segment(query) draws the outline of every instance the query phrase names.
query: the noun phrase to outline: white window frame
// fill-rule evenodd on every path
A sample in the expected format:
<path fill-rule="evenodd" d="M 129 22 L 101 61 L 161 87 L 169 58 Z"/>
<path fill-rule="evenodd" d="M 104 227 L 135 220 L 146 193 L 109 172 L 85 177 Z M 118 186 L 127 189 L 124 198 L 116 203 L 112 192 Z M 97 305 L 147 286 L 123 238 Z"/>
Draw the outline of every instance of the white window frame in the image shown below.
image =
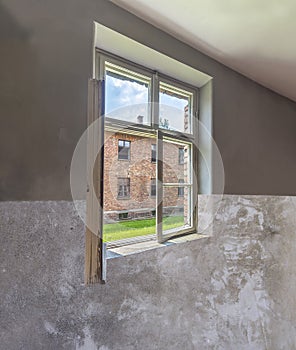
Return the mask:
<path fill-rule="evenodd" d="M 197 174 L 197 159 L 198 153 L 196 148 L 197 142 L 197 117 L 198 119 L 197 109 L 198 89 L 186 83 L 180 82 L 173 78 L 152 70 L 146 68 L 98 49 L 96 51 L 96 76 L 98 80 L 105 81 L 105 62 L 109 62 L 128 70 L 148 77 L 151 81 L 151 86 L 149 92 L 149 99 L 152 103 L 149 111 L 151 119 L 151 125 L 134 124 L 121 120 L 105 117 L 105 127 L 110 130 L 120 128 L 120 127 L 133 133 L 139 132 L 142 133 L 147 133 L 156 138 L 157 152 L 157 159 L 156 164 L 157 168 L 156 207 L 156 222 L 157 220 L 156 234 L 158 242 L 161 243 L 172 237 L 197 232 L 197 181 L 193 181 L 193 173 Z M 189 92 L 192 94 L 191 119 L 191 133 L 187 133 L 159 128 L 159 90 L 160 82 L 171 85 Z M 190 227 L 177 230 L 168 234 L 164 234 L 162 227 L 162 223 L 163 217 L 162 213 L 163 203 L 163 187 L 168 186 L 172 186 L 179 187 L 180 185 L 184 187 L 192 187 L 191 204 L 192 221 Z M 163 184 L 163 169 L 162 165 L 163 153 L 163 141 L 173 140 L 177 142 L 190 143 L 192 146 L 191 162 L 192 166 L 191 183 L 183 183 Z M 147 236 L 140 236 L 136 238 L 137 242 L 138 241 L 147 240 Z M 129 239 L 125 240 L 123 244 L 129 244 Z M 135 243 L 135 238 L 132 238 L 130 243 Z M 155 235 L 151 235 L 150 239 L 154 239 Z M 114 241 L 111 245 L 114 246 Z"/>

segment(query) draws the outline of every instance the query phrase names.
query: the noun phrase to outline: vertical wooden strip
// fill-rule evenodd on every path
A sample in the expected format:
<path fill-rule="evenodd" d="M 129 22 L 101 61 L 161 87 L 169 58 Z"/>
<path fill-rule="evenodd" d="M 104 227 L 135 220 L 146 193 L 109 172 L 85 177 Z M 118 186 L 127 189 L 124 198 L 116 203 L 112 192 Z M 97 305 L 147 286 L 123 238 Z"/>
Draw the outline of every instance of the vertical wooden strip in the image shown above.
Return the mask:
<path fill-rule="evenodd" d="M 103 151 L 102 151 L 104 132 L 102 122 L 103 124 L 103 117 L 101 118 L 100 108 L 101 90 L 101 82 L 93 79 L 89 80 L 88 111 L 88 126 L 93 126 L 88 129 L 87 152 L 87 177 L 88 181 L 86 211 L 87 209 L 86 230 L 86 235 L 85 240 L 86 244 L 85 259 L 85 283 L 88 284 L 92 283 L 103 282 L 102 275 L 103 266 L 102 253 L 102 236 L 103 214 L 103 192 L 102 187 Z"/>

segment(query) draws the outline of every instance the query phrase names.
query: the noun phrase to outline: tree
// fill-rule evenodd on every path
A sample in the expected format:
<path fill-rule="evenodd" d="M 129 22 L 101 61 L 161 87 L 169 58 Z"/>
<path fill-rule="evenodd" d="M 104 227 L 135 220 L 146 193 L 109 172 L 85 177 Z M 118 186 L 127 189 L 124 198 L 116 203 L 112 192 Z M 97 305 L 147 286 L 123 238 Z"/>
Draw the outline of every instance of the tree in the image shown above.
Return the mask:
<path fill-rule="evenodd" d="M 164 118 L 160 118 L 159 124 L 161 128 L 168 129 L 169 129 L 169 120 L 165 118 L 163 119 Z"/>

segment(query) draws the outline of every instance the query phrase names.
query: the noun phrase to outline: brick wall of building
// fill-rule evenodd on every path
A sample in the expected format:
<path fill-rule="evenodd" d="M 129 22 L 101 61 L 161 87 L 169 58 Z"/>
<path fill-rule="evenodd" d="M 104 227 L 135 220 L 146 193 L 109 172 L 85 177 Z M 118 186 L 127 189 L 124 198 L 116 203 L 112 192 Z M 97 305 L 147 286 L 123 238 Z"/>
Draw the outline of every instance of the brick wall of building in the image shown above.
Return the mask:
<path fill-rule="evenodd" d="M 155 196 L 151 196 L 151 179 L 156 179 L 156 163 L 151 161 L 151 148 L 152 144 L 156 144 L 156 140 L 152 138 L 143 137 L 121 133 L 114 133 L 107 131 L 105 133 L 105 153 L 104 176 L 104 204 L 105 218 L 114 219 L 118 219 L 119 213 L 128 212 L 128 217 L 134 218 L 135 217 L 153 215 L 156 205 L 156 200 Z M 185 164 L 179 164 L 179 146 L 171 143 L 164 143 L 164 182 L 175 183 L 182 179 L 186 181 L 184 170 L 186 168 Z M 178 187 L 164 188 L 164 203 L 165 211 L 170 212 L 173 207 L 184 208 L 185 197 L 178 197 Z M 130 158 L 127 160 L 118 160 L 118 140 L 125 140 L 130 141 Z M 128 178 L 130 182 L 130 194 L 129 198 L 118 198 L 118 178 Z"/>

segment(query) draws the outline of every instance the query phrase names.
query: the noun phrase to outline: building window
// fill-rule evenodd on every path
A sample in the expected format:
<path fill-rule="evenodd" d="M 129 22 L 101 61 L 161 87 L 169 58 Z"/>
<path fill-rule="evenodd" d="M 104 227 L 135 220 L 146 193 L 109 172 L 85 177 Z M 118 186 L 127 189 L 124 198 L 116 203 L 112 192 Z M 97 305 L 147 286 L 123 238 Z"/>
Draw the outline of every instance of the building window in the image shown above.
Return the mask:
<path fill-rule="evenodd" d="M 120 219 L 118 220 L 123 220 L 128 219 L 128 212 L 123 212 L 125 213 L 119 213 L 118 218 Z"/>
<path fill-rule="evenodd" d="M 155 163 L 156 161 L 156 144 L 152 144 L 151 147 L 151 162 Z"/>
<path fill-rule="evenodd" d="M 121 160 L 129 160 L 130 158 L 130 147 L 131 143 L 130 141 L 122 140 L 118 140 L 118 159 Z"/>
<path fill-rule="evenodd" d="M 118 199 L 123 199 L 130 198 L 130 179 L 128 178 L 118 178 L 118 193 L 117 195 Z"/>
<path fill-rule="evenodd" d="M 178 152 L 179 151 L 178 155 L 179 161 L 180 166 L 181 165 L 184 164 L 184 148 L 179 148 Z"/>
<path fill-rule="evenodd" d="M 151 197 L 155 197 L 156 195 L 156 179 L 151 179 L 150 189 L 150 193 Z"/>
<path fill-rule="evenodd" d="M 178 197 L 184 197 L 184 188 L 183 186 L 179 186 L 178 189 Z M 182 179 L 180 179 L 179 182 L 179 184 L 184 184 L 184 180 Z"/>

